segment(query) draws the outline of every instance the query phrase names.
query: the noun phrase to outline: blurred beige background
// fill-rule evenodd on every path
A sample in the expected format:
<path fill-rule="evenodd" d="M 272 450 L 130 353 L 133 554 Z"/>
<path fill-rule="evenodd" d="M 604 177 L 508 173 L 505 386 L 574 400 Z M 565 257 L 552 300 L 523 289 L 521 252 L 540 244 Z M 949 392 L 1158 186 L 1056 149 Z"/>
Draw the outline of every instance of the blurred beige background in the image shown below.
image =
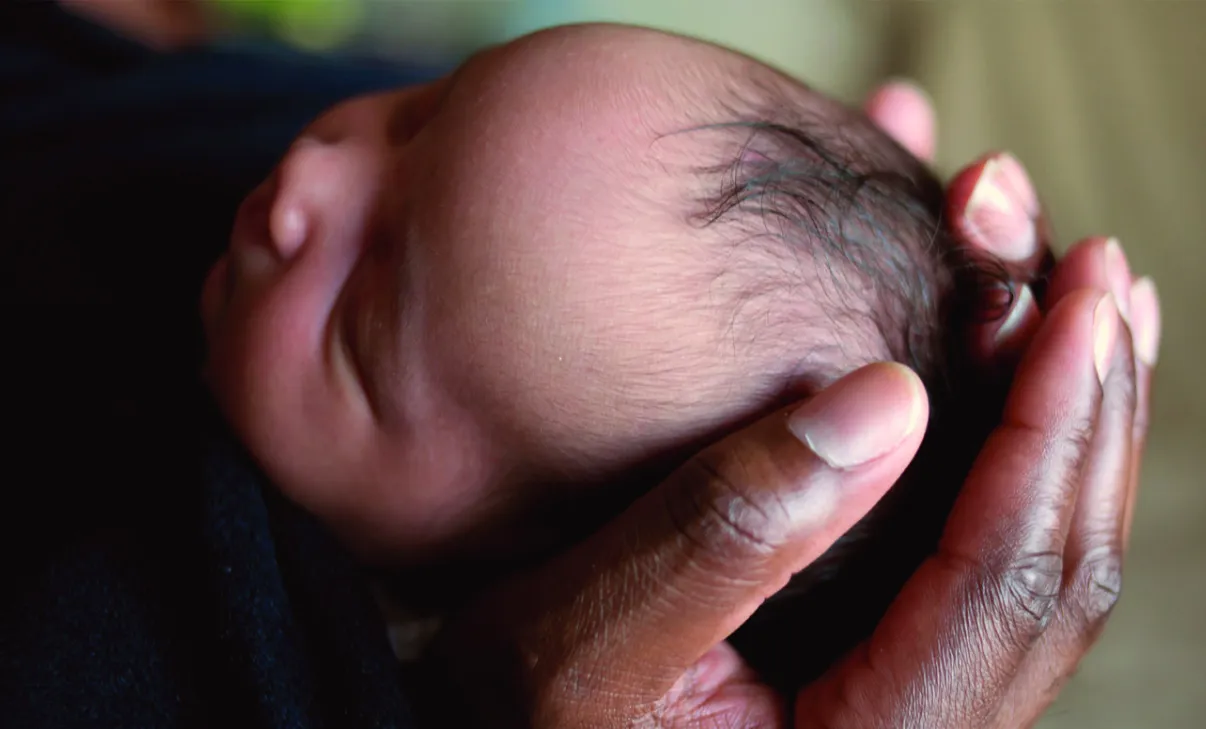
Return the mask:
<path fill-rule="evenodd" d="M 1142 498 L 1135 526 L 1124 597 L 1102 641 L 1041 725 L 1047 729 L 1160 727 L 1198 729 L 1206 723 L 1206 516 L 1206 384 L 1197 377 L 1206 349 L 1206 0 L 1171 0 L 509 0 L 222 0 L 225 9 L 212 27 L 227 27 L 232 15 L 271 15 L 289 5 L 311 5 L 308 16 L 273 26 L 286 33 L 306 18 L 322 32 L 293 33 L 305 43 L 350 43 L 374 51 L 456 55 L 472 47 L 554 23 L 587 20 L 613 20 L 652 25 L 712 39 L 759 56 L 844 99 L 856 101 L 878 80 L 899 74 L 919 80 L 934 96 L 940 125 L 938 167 L 946 173 L 988 149 L 1011 149 L 1028 166 L 1051 213 L 1062 245 L 1090 233 L 1119 235 L 1136 270 L 1154 276 L 1165 308 L 1164 335 Z M 127 6 L 164 4 L 155 0 L 102 0 Z M 175 37 L 189 38 L 188 21 L 176 17 Z"/>

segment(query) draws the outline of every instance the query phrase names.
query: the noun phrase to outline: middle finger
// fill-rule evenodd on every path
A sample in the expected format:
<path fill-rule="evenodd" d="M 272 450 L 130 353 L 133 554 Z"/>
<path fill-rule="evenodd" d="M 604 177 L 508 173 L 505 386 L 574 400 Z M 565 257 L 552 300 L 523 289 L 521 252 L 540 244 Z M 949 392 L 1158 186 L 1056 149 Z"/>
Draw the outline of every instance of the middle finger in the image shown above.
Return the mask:
<path fill-rule="evenodd" d="M 1006 716 L 1001 717 L 1001 726 L 1023 726 L 1038 718 L 1035 704 L 1025 698 L 1045 695 L 1053 698 L 1100 633 L 1120 594 L 1125 525 L 1131 489 L 1132 442 L 1137 405 L 1136 371 L 1131 340 L 1122 321 L 1117 322 L 1122 329 L 1115 342 L 1103 386 L 1101 409 L 1080 477 L 1080 488 L 1064 555 L 1065 568 L 1062 585 L 1050 625 L 1023 664 L 1004 704 Z"/>

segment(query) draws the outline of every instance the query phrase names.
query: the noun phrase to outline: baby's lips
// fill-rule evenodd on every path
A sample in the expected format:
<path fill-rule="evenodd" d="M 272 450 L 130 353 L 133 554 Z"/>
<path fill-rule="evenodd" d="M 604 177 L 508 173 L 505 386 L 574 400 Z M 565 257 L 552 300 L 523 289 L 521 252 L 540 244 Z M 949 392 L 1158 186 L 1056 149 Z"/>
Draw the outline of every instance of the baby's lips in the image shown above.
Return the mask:
<path fill-rule="evenodd" d="M 951 183 L 948 190 L 948 208 L 955 232 L 966 242 L 1005 261 L 1020 262 L 1031 258 L 1039 251 L 1039 239 L 1036 226 L 1040 208 L 1034 188 L 1020 163 L 1011 155 L 1002 152 L 990 155 L 960 172 Z"/>

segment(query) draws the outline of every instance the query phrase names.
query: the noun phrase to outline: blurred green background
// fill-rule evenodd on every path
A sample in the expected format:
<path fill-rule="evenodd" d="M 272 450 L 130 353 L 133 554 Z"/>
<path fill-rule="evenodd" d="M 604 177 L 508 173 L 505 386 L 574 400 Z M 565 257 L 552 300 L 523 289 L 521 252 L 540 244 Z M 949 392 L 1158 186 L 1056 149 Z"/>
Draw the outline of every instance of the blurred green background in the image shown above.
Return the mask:
<path fill-rule="evenodd" d="M 1122 601 L 1102 641 L 1040 727 L 1158 727 L 1201 729 L 1206 719 L 1206 507 L 1206 383 L 1198 379 L 1206 352 L 1206 30 L 1206 3 L 1195 0 L 1031 0 L 1023 2 L 844 0 L 211 0 L 202 9 L 209 30 L 218 35 L 269 34 L 307 48 L 344 50 L 450 62 L 475 48 L 551 24 L 588 20 L 614 20 L 656 26 L 715 40 L 762 58 L 843 99 L 855 102 L 879 80 L 897 75 L 917 79 L 934 97 L 939 121 L 938 169 L 946 172 L 990 149 L 1010 149 L 1029 167 L 1063 244 L 1090 233 L 1119 235 L 1135 270 L 1155 276 L 1165 309 L 1164 338 L 1144 480 Z M 123 0 L 129 5 L 152 6 L 155 0 Z"/>

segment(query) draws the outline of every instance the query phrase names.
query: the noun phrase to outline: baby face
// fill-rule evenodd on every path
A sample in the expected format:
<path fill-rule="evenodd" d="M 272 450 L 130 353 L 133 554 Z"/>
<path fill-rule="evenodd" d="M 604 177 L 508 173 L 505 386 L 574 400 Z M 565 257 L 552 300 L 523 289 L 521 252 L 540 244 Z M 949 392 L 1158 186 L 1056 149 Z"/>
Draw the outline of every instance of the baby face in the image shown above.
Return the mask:
<path fill-rule="evenodd" d="M 239 210 L 229 249 L 207 278 L 202 305 L 209 344 L 208 378 L 228 419 L 274 483 L 360 549 L 423 561 L 452 551 L 531 547 L 552 535 L 528 516 L 657 456 L 689 446 L 767 405 L 769 372 L 724 336 L 732 308 L 715 300 L 716 271 L 701 230 L 689 224 L 690 177 L 666 172 L 701 162 L 664 136 L 696 123 L 686 90 L 713 64 L 732 62 L 729 53 L 698 43 L 631 28 L 579 27 L 546 32 L 479 54 L 450 76 L 427 85 L 348 101 L 315 120 Z"/>

